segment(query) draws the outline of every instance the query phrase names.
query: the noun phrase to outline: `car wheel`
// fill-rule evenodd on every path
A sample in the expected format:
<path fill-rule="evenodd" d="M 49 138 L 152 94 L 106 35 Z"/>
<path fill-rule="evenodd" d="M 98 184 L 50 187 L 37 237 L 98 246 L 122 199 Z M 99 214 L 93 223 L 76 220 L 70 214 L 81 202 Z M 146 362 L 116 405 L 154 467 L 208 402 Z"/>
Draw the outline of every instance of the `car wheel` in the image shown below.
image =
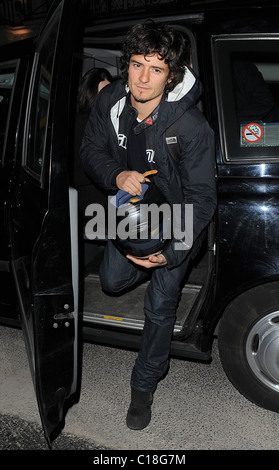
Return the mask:
<path fill-rule="evenodd" d="M 246 398 L 260 406 L 279 413 L 279 290 L 279 283 L 275 282 L 259 286 L 242 294 L 229 305 L 221 319 L 218 332 L 218 342 L 220 359 L 227 376 L 233 384 Z"/>

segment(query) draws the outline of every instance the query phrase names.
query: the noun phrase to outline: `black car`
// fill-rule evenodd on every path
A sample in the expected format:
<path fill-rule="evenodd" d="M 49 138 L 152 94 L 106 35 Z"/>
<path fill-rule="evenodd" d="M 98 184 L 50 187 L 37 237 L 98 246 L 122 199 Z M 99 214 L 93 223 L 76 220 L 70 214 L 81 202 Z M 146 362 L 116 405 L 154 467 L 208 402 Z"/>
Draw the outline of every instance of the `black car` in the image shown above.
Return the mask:
<path fill-rule="evenodd" d="M 192 266 L 183 289 L 173 333 L 172 355 L 209 362 L 213 338 L 218 337 L 220 357 L 225 371 L 236 388 L 250 400 L 269 410 L 279 412 L 279 154 L 279 44 L 278 1 L 252 2 L 171 2 L 152 7 L 152 2 L 137 12 L 98 11 L 96 2 L 55 1 L 39 38 L 17 42 L 0 47 L 0 239 L 1 323 L 23 327 L 43 425 L 48 440 L 61 422 L 68 403 L 77 396 L 79 385 L 79 339 L 137 349 L 143 326 L 143 285 L 120 296 L 108 296 L 100 288 L 98 270 L 106 240 L 87 237 L 85 227 L 90 219 L 81 208 L 90 203 L 103 203 L 105 195 L 90 182 L 79 179 L 78 149 L 80 145 L 77 129 L 76 99 L 80 77 L 90 68 L 106 67 L 115 79 L 119 77 L 119 59 L 123 37 L 132 25 L 151 17 L 157 22 L 169 22 L 188 38 L 191 50 L 191 65 L 203 83 L 204 91 L 199 105 L 216 134 L 216 179 L 218 191 L 218 208 L 207 230 L 207 236 L 199 259 Z"/>

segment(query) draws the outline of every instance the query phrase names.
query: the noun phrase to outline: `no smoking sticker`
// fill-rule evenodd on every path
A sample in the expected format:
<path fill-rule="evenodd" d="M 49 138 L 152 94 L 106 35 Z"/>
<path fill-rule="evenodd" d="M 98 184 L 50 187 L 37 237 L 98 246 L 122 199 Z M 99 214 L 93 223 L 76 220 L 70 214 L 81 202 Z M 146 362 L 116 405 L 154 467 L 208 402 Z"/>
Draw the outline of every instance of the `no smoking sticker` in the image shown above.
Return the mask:
<path fill-rule="evenodd" d="M 263 129 L 259 124 L 255 123 L 249 123 L 249 124 L 245 126 L 243 130 L 242 135 L 245 140 L 246 141 L 250 143 L 255 143 L 259 141 L 262 138 L 263 134 Z"/>

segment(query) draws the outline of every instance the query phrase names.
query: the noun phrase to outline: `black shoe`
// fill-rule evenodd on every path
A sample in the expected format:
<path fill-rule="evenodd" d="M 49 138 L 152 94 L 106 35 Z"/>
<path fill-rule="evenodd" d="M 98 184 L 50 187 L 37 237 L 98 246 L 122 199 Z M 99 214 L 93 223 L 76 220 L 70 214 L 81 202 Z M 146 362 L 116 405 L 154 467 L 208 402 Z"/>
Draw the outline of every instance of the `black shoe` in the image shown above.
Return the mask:
<path fill-rule="evenodd" d="M 129 407 L 127 416 L 126 421 L 128 427 L 133 430 L 139 430 L 143 429 L 149 425 L 151 418 L 151 407 L 153 400 L 153 396 L 152 392 L 144 392 L 131 388 L 131 402 Z"/>

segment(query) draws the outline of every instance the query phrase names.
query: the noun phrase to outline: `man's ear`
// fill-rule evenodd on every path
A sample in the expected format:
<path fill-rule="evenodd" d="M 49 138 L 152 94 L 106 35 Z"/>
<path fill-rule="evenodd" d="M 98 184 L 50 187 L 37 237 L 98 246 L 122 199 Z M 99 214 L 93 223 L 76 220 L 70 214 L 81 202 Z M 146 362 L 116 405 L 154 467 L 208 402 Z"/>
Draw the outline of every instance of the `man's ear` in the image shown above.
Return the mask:
<path fill-rule="evenodd" d="M 167 80 L 168 83 L 171 83 L 173 79 L 173 74 L 172 72 Z"/>

